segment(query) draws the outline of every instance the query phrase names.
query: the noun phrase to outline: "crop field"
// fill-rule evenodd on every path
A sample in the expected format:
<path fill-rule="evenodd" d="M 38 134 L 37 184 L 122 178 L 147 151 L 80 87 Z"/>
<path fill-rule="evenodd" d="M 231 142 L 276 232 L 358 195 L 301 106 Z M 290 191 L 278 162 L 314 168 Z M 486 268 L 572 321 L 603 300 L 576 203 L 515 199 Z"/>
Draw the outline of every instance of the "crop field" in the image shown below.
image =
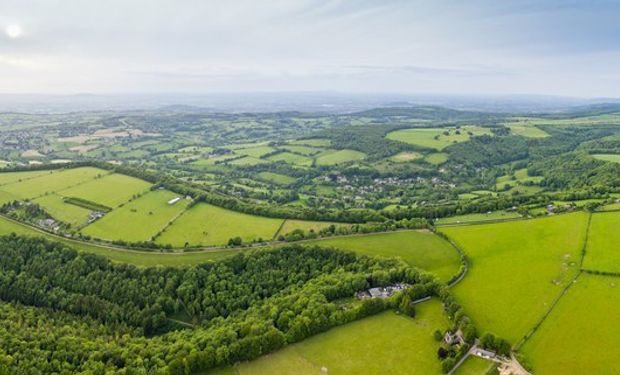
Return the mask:
<path fill-rule="evenodd" d="M 620 272 L 620 247 L 618 246 L 620 239 L 620 212 L 604 212 L 602 213 L 596 213 L 592 215 L 583 267 L 584 269 L 607 272 Z"/>
<path fill-rule="evenodd" d="M 102 176 L 110 172 L 90 167 L 83 167 L 81 168 L 69 169 L 47 174 L 42 176 L 2 186 L 0 190 L 22 199 L 30 199 L 38 197 L 48 193 L 54 193 L 68 188 L 72 186 L 81 184 L 93 179 L 98 176 Z"/>
<path fill-rule="evenodd" d="M 479 213 L 462 215 L 452 216 L 438 219 L 434 222 L 437 225 L 458 224 L 472 222 L 490 221 L 499 220 L 514 219 L 522 217 L 519 213 L 512 211 L 494 211 L 487 213 Z"/>
<path fill-rule="evenodd" d="M 386 138 L 406 143 L 432 149 L 441 150 L 454 143 L 463 142 L 469 140 L 470 136 L 468 133 L 472 133 L 475 136 L 486 134 L 491 134 L 489 129 L 476 126 L 464 126 L 459 129 L 451 128 L 419 128 L 399 130 L 389 133 Z"/>
<path fill-rule="evenodd" d="M 62 196 L 54 194 L 50 194 L 36 199 L 34 202 L 41 206 L 54 218 L 70 224 L 74 227 L 86 223 L 91 212 L 90 210 L 71 204 L 65 203 Z"/>
<path fill-rule="evenodd" d="M 617 163 L 620 163 L 620 155 L 618 154 L 592 154 L 591 156 L 599 160 Z"/>
<path fill-rule="evenodd" d="M 431 153 L 424 158 L 425 161 L 433 165 L 440 165 L 444 163 L 449 160 L 449 155 L 446 153 Z"/>
<path fill-rule="evenodd" d="M 317 156 L 316 161 L 316 165 L 334 165 L 348 162 L 361 160 L 365 158 L 365 154 L 361 152 L 353 150 L 348 150 L 344 150 L 332 151 L 328 151 L 324 153 Z"/>
<path fill-rule="evenodd" d="M 447 329 L 449 324 L 443 312 L 440 302 L 433 300 L 416 305 L 417 316 L 413 319 L 388 311 L 335 328 L 253 361 L 239 364 L 234 368 L 239 375 L 265 375 L 278 374 L 285 375 L 328 374 L 332 375 L 347 374 L 441 374 L 441 367 L 436 355 L 438 344 L 433 338 L 433 331 Z M 324 366 L 328 372 L 321 372 Z"/>
<path fill-rule="evenodd" d="M 580 212 L 545 218 L 501 223 L 446 227 L 439 230 L 455 241 L 469 257 L 470 267 L 466 277 L 453 288 L 453 292 L 478 329 L 482 332 L 490 331 L 508 340 L 514 344 L 528 332 L 543 315 L 553 301 L 578 272 L 580 253 L 583 246 L 587 221 L 587 214 Z"/>
<path fill-rule="evenodd" d="M 407 263 L 425 270 L 434 274 L 445 281 L 457 273 L 461 264 L 458 252 L 445 240 L 429 231 L 400 231 L 396 232 L 351 236 L 319 240 L 313 243 L 323 246 L 330 246 L 367 255 L 376 255 L 390 257 L 398 257 Z"/>
<path fill-rule="evenodd" d="M 513 134 L 518 135 L 525 137 L 532 138 L 544 138 L 549 136 L 549 134 L 535 126 L 529 126 L 523 125 L 511 124 L 508 126 Z"/>
<path fill-rule="evenodd" d="M 152 184 L 140 179 L 120 174 L 110 174 L 65 190 L 60 191 L 59 194 L 65 197 L 75 197 L 101 204 L 108 207 L 113 208 L 131 199 L 134 195 L 143 193 L 149 189 Z"/>
<path fill-rule="evenodd" d="M 199 203 L 187 211 L 176 220 L 156 239 L 156 243 L 169 244 L 178 247 L 185 246 L 186 242 L 191 246 L 223 245 L 227 244 L 230 238 L 240 236 L 245 242 L 259 239 L 271 240 L 281 226 L 283 219 L 268 218 L 236 212 L 215 206 Z"/>
<path fill-rule="evenodd" d="M 521 350 L 532 364 L 536 374 L 620 374 L 620 363 L 618 359 L 618 339 L 620 335 L 620 325 L 617 320 L 617 312 L 620 308 L 620 279 L 615 277 L 581 274 L 534 334 L 524 345 Z"/>
<path fill-rule="evenodd" d="M 277 234 L 286 234 L 291 232 L 296 229 L 301 229 L 308 233 L 311 230 L 318 232 L 322 229 L 329 227 L 331 225 L 335 225 L 336 227 L 345 226 L 350 226 L 350 224 L 331 222 L 315 221 L 311 221 L 290 219 L 286 219 L 280 230 Z"/>
<path fill-rule="evenodd" d="M 470 355 L 465 361 L 457 370 L 454 374 L 457 375 L 484 375 L 493 365 L 498 366 L 493 362 L 489 361 L 473 355 Z"/>
<path fill-rule="evenodd" d="M 284 152 L 268 157 L 268 159 L 275 162 L 279 161 L 283 161 L 287 163 L 295 165 L 308 166 L 312 165 L 313 161 L 311 158 L 304 156 L 288 152 Z"/>
<path fill-rule="evenodd" d="M 124 240 L 132 242 L 143 241 L 147 241 L 166 225 L 172 219 L 183 211 L 189 202 L 185 198 L 173 205 L 169 205 L 167 201 L 178 196 L 174 193 L 163 190 L 156 190 L 148 193 L 110 212 L 100 219 L 82 229 L 82 232 L 97 238 L 112 240 Z"/>

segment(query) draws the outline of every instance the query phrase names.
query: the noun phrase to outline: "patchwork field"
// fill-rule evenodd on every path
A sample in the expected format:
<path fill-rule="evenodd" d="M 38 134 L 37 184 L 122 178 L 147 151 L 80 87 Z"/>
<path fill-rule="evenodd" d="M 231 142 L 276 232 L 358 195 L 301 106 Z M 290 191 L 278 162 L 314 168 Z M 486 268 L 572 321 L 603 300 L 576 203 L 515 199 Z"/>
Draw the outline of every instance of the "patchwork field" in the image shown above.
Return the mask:
<path fill-rule="evenodd" d="M 461 264 L 458 252 L 445 240 L 429 231 L 401 231 L 395 232 L 333 238 L 312 242 L 322 246 L 330 246 L 353 251 L 367 255 L 377 255 L 389 257 L 399 257 L 409 264 L 435 274 L 441 279 L 445 281 L 457 273 Z"/>
<path fill-rule="evenodd" d="M 580 212 L 547 218 L 499 223 L 449 227 L 440 228 L 440 231 L 452 238 L 467 254 L 470 260 L 470 268 L 466 277 L 453 288 L 453 292 L 478 329 L 482 332 L 490 331 L 508 340 L 514 344 L 530 330 L 543 315 L 553 301 L 578 272 L 580 252 L 583 246 L 587 221 L 587 214 Z"/>
<path fill-rule="evenodd" d="M 31 199 L 41 196 L 45 194 L 57 192 L 79 184 L 84 183 L 97 177 L 110 173 L 100 169 L 88 167 L 81 168 L 69 169 L 47 174 L 36 178 L 10 184 L 0 187 L 2 191 L 23 199 Z"/>
<path fill-rule="evenodd" d="M 272 354 L 235 366 L 236 373 L 240 375 L 265 375 L 278 374 L 285 375 L 328 374 L 332 375 L 345 374 L 441 374 L 441 367 L 436 355 L 438 344 L 433 338 L 432 333 L 438 329 L 442 330 L 447 328 L 449 324 L 443 312 L 440 302 L 433 300 L 415 306 L 418 314 L 413 319 L 389 311 L 336 328 L 310 338 Z M 321 370 L 325 367 L 327 372 Z"/>
<path fill-rule="evenodd" d="M 247 242 L 261 238 L 266 241 L 272 239 L 282 224 L 283 219 L 268 218 L 241 213 L 202 203 L 201 202 L 187 211 L 182 215 L 156 239 L 156 243 L 171 244 L 176 247 L 182 247 L 187 243 L 191 246 L 226 245 L 230 238 L 238 236 Z"/>
<path fill-rule="evenodd" d="M 66 197 L 76 197 L 104 205 L 113 208 L 131 199 L 134 195 L 142 193 L 148 190 L 152 184 L 140 179 L 120 174 L 110 174 L 59 192 L 59 195 Z"/>
<path fill-rule="evenodd" d="M 360 160 L 364 159 L 367 156 L 363 153 L 358 151 L 352 150 L 340 150 L 336 151 L 328 151 L 324 153 L 317 156 L 316 161 L 316 165 L 334 165 L 348 162 Z"/>
<path fill-rule="evenodd" d="M 494 211 L 489 213 L 480 213 L 461 215 L 454 216 L 437 219 L 435 222 L 436 225 L 456 224 L 472 222 L 491 221 L 496 220 L 515 219 L 521 217 L 519 213 L 512 211 Z"/>
<path fill-rule="evenodd" d="M 620 365 L 617 346 L 619 342 L 620 328 L 615 315 L 620 308 L 620 279 L 616 277 L 600 276 L 581 274 L 576 282 L 560 300 L 554 309 L 535 333 L 526 343 L 521 350 L 532 364 L 536 374 L 620 374 Z"/>
<path fill-rule="evenodd" d="M 388 134 L 386 138 L 393 140 L 432 149 L 441 150 L 451 144 L 466 141 L 470 138 L 470 133 L 474 136 L 486 134 L 491 135 L 490 129 L 476 126 L 464 126 L 459 129 L 451 128 L 419 128 L 398 130 Z"/>
<path fill-rule="evenodd" d="M 583 267 L 584 269 L 608 272 L 620 272 L 620 247 L 618 246 L 620 239 L 620 212 L 605 212 L 592 214 L 591 221 Z"/>
<path fill-rule="evenodd" d="M 169 205 L 168 201 L 178 196 L 177 194 L 163 190 L 156 190 L 148 193 L 110 212 L 100 219 L 82 229 L 82 232 L 97 238 L 112 240 L 123 240 L 132 242 L 141 241 L 147 241 L 166 225 L 170 221 L 184 210 L 188 203 L 184 198 L 174 205 Z"/>
<path fill-rule="evenodd" d="M 56 219 L 70 224 L 74 227 L 86 223 L 89 218 L 91 211 L 87 209 L 71 204 L 65 203 L 62 196 L 54 194 L 51 194 L 38 198 L 34 201 L 44 208 L 46 211 Z"/>

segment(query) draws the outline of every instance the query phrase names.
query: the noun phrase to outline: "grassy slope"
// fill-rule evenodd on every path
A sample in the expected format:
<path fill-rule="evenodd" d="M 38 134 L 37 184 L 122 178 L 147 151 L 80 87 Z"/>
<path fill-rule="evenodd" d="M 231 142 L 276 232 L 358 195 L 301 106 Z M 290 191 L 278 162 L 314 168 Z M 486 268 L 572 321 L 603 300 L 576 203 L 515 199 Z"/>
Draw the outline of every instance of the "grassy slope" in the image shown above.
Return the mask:
<path fill-rule="evenodd" d="M 60 192 L 60 195 L 67 197 L 75 197 L 80 198 L 108 206 L 113 208 L 129 200 L 133 195 L 141 193 L 149 189 L 152 184 L 136 178 L 119 174 L 111 174 Z"/>
<path fill-rule="evenodd" d="M 352 250 L 362 254 L 400 257 L 410 265 L 416 266 L 435 274 L 443 280 L 447 280 L 453 275 L 457 273 L 460 266 L 460 258 L 456 250 L 446 241 L 430 232 L 422 231 L 402 231 L 400 232 L 384 233 L 319 240 L 316 243 L 322 246 L 332 246 L 348 250 Z"/>
<path fill-rule="evenodd" d="M 511 341 L 513 344 L 529 331 L 548 308 L 550 304 L 577 272 L 580 254 L 584 239 L 587 217 L 585 213 L 579 212 L 549 218 L 489 224 L 441 228 L 441 231 L 457 242 L 470 258 L 470 268 L 466 277 L 454 288 L 453 292 L 481 332 L 491 331 Z"/>
<path fill-rule="evenodd" d="M 593 214 L 588 237 L 587 249 L 583 267 L 586 269 L 608 272 L 620 272 L 620 249 L 617 247 L 620 240 L 620 212 L 606 212 Z"/>
<path fill-rule="evenodd" d="M 582 274 L 531 338 L 521 350 L 531 362 L 537 374 L 620 374 L 620 363 L 618 359 L 618 345 L 620 334 L 620 326 L 616 317 L 617 312 L 620 308 L 620 279 L 615 277 L 597 276 Z"/>
<path fill-rule="evenodd" d="M 330 375 L 347 374 L 441 374 L 440 363 L 436 356 L 438 345 L 431 334 L 437 329 L 447 329 L 448 322 L 438 301 L 429 301 L 417 306 L 417 316 L 413 319 L 399 315 L 389 311 L 336 328 L 298 343 L 273 354 L 262 357 L 254 361 L 237 365 L 236 370 L 240 375 L 287 374 L 296 375 L 321 374 L 321 368 L 326 367 Z"/>
<path fill-rule="evenodd" d="M 158 243 L 169 244 L 176 246 L 184 246 L 186 240 L 191 245 L 225 245 L 231 237 L 239 236 L 245 241 L 250 241 L 259 238 L 266 240 L 271 240 L 282 223 L 283 219 L 268 218 L 245 214 L 206 204 L 200 203 L 193 207 L 176 220 L 157 240 Z"/>
<path fill-rule="evenodd" d="M 177 197 L 177 194 L 163 190 L 156 190 L 148 193 L 114 210 L 107 214 L 102 218 L 82 229 L 82 232 L 97 238 L 112 240 L 124 240 L 133 242 L 138 241 L 147 241 L 167 224 L 171 220 L 177 215 L 184 210 L 188 203 L 188 201 L 184 199 L 173 205 L 166 203 L 172 198 Z"/>

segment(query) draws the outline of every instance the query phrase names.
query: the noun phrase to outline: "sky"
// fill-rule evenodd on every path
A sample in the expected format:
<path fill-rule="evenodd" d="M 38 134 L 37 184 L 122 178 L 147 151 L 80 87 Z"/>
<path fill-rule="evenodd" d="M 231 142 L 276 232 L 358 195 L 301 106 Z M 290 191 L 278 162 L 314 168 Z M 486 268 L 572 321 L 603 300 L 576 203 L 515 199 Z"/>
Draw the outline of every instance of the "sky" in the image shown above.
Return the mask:
<path fill-rule="evenodd" d="M 574 0 L 553 1 L 429 0 L 333 0 L 117 0 L 95 1 L 73 0 L 0 0 L 0 93 L 39 93 L 43 94 L 186 93 L 323 91 L 367 93 L 491 94 L 533 94 L 584 97 L 620 97 L 620 1 Z"/>

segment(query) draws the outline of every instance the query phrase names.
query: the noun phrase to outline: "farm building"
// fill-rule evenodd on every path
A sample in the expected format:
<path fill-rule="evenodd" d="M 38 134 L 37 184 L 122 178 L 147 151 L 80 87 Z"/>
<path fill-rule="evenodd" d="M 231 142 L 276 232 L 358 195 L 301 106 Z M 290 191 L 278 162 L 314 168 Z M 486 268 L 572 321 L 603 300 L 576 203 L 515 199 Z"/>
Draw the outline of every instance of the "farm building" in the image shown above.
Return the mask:
<path fill-rule="evenodd" d="M 410 287 L 410 285 L 405 283 L 400 283 L 389 286 L 383 287 L 379 287 L 371 288 L 367 290 L 361 291 L 356 294 L 357 298 L 361 299 L 372 298 L 385 298 L 389 297 L 396 292 Z"/>
<path fill-rule="evenodd" d="M 167 202 L 169 206 L 170 205 L 173 205 L 180 201 L 181 199 L 180 197 L 176 197 L 172 199 Z"/>

